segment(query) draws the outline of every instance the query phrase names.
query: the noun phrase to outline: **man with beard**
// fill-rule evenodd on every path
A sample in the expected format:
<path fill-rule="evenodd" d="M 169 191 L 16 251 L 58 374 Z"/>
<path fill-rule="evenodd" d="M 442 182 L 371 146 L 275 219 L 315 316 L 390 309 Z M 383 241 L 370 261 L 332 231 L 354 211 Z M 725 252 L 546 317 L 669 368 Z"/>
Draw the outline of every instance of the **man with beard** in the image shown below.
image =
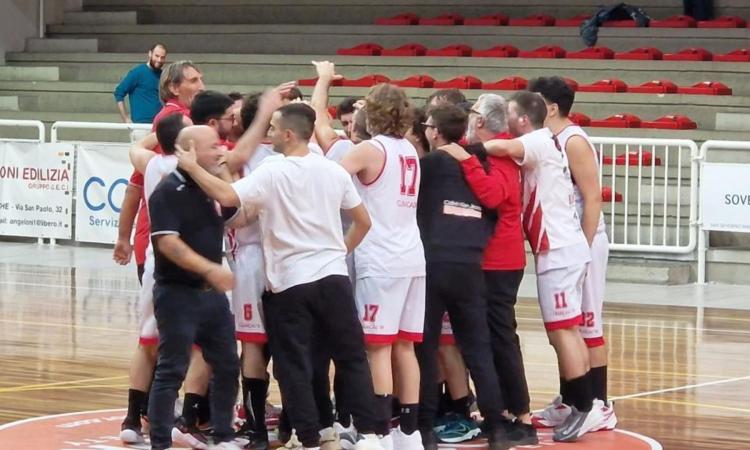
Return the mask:
<path fill-rule="evenodd" d="M 151 123 L 162 107 L 159 97 L 159 79 L 166 59 L 167 51 L 165 45 L 157 42 L 148 52 L 148 62 L 137 66 L 130 70 L 115 89 L 114 95 L 121 118 L 124 123 Z M 131 115 L 129 118 L 124 104 L 126 95 L 129 99 Z"/>

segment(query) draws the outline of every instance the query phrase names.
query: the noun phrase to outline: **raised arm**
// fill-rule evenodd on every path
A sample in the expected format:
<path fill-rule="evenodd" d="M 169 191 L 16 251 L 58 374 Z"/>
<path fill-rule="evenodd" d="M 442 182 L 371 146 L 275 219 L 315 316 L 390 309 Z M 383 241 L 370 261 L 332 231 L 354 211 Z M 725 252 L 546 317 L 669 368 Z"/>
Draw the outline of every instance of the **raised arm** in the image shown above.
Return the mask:
<path fill-rule="evenodd" d="M 317 70 L 318 79 L 314 88 L 311 100 L 311 105 L 316 112 L 315 133 L 315 138 L 325 153 L 339 137 L 331 123 L 331 119 L 328 112 L 328 91 L 331 84 L 334 80 L 340 79 L 343 77 L 335 73 L 335 64 L 328 61 L 311 61 Z"/>
<path fill-rule="evenodd" d="M 283 106 L 283 96 L 296 84 L 293 82 L 287 82 L 265 92 L 261 98 L 256 115 L 251 125 L 242 135 L 235 145 L 234 150 L 227 155 L 227 162 L 228 168 L 231 173 L 235 173 L 239 171 L 246 162 L 250 160 L 256 149 L 266 136 L 270 120 L 274 111 Z"/>
<path fill-rule="evenodd" d="M 209 173 L 197 163 L 195 151 L 192 140 L 188 149 L 184 149 L 177 144 L 175 153 L 179 162 L 179 167 L 188 172 L 193 179 L 207 195 L 217 201 L 221 206 L 228 207 L 239 207 L 241 203 L 240 199 L 236 192 L 229 183 Z"/>
<path fill-rule="evenodd" d="M 132 145 L 129 151 L 129 157 L 132 164 L 136 171 L 144 174 L 149 161 L 155 156 L 154 149 L 159 144 L 155 133 L 152 132 Z"/>
<path fill-rule="evenodd" d="M 602 209 L 602 197 L 597 164 L 589 143 L 582 136 L 573 136 L 566 142 L 566 152 L 572 177 L 580 190 L 583 200 L 583 207 L 582 228 L 590 246 L 596 234 Z"/>
<path fill-rule="evenodd" d="M 517 139 L 510 140 L 495 139 L 484 142 L 484 146 L 488 154 L 499 157 L 508 156 L 520 161 L 524 159 L 525 152 L 524 147 L 521 141 Z"/>

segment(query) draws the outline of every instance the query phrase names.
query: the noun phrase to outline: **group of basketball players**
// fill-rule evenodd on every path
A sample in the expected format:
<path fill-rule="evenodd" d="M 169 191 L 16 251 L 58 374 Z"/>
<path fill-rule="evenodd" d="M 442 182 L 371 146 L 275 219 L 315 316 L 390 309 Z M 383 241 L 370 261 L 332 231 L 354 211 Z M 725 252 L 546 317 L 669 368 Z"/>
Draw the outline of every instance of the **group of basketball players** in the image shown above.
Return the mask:
<path fill-rule="evenodd" d="M 496 94 L 484 94 L 471 106 L 458 90 L 437 91 L 423 108 L 415 107 L 400 87 L 380 83 L 363 99 L 346 99 L 336 111 L 344 132 L 335 131 L 328 109 L 328 89 L 339 76 L 331 62 L 313 62 L 319 78 L 308 103 L 291 83 L 244 96 L 204 90 L 201 71 L 187 60 L 169 64 L 162 72 L 159 93 L 165 107 L 154 120 L 153 132 L 131 147 L 130 158 L 135 170 L 123 204 L 115 261 L 127 264 L 131 255 L 130 234 L 139 208 L 135 254 L 142 253 L 142 277 L 140 342 L 131 366 L 127 414 L 120 437 L 127 444 L 144 443 L 142 419 L 149 419 L 152 449 L 170 448 L 171 443 L 200 449 L 237 447 L 226 438 L 227 414 L 211 395 L 227 396 L 226 386 L 218 381 L 232 371 L 211 366 L 210 348 L 193 346 L 189 366 L 171 364 L 170 346 L 159 345 L 159 307 L 154 315 L 154 293 L 167 260 L 196 273 L 165 250 L 163 236 L 180 232 L 158 228 L 149 235 L 149 205 L 164 216 L 163 196 L 152 193 L 174 188 L 161 180 L 176 172 L 178 189 L 196 185 L 213 200 L 226 221 L 226 255 L 233 274 L 221 267 L 200 269 L 201 287 L 219 293 L 230 290 L 236 337 L 241 347 L 240 365 L 242 397 L 238 435 L 247 449 L 269 449 L 268 419 L 269 360 L 280 388 L 282 409 L 277 436 L 285 448 L 435 450 L 439 441 L 456 443 L 484 434 L 491 450 L 538 443 L 535 427 L 554 427 L 555 441 L 572 442 L 588 432 L 613 429 L 617 421 L 606 393 L 607 361 L 601 318 L 608 247 L 602 214 L 597 155 L 585 132 L 568 119 L 575 94 L 560 77 L 539 78 L 508 101 Z M 531 415 L 514 307 L 525 263 L 524 232 L 536 260 L 538 298 L 549 340 L 557 355 L 561 394 L 542 412 Z M 167 380 L 177 387 L 184 381 L 184 400 L 170 433 L 166 431 L 162 412 L 174 406 L 154 403 L 154 372 L 161 391 Z M 483 422 L 480 429 L 473 425 L 471 377 Z M 330 395 L 329 368 L 333 360 L 335 408 Z M 443 387 L 447 401 L 439 407 Z"/>

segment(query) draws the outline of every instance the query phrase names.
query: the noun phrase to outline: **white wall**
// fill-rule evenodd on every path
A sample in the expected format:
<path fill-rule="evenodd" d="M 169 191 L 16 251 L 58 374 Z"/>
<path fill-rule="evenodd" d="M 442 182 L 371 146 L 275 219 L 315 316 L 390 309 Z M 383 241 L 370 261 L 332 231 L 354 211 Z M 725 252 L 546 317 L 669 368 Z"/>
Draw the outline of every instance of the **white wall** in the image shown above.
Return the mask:
<path fill-rule="evenodd" d="M 38 36 L 38 27 L 39 15 L 38 10 L 39 0 L 0 0 L 0 39 L 0 64 L 4 63 L 4 53 L 12 51 L 23 51 L 26 38 Z M 62 23 L 63 10 L 73 10 L 81 8 L 82 0 L 45 0 L 45 23 Z"/>

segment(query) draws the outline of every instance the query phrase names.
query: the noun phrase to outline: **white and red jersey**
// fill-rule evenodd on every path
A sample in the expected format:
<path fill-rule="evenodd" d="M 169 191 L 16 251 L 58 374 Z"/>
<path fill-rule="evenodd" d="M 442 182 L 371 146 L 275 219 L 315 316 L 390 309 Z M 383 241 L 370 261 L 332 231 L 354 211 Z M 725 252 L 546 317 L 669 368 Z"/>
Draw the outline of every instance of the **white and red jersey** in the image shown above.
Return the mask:
<path fill-rule="evenodd" d="M 171 155 L 155 154 L 149 161 L 144 172 L 144 190 L 143 194 L 146 204 L 146 211 L 148 211 L 147 206 L 151 195 L 162 180 L 165 177 L 177 168 L 178 161 L 175 155 Z M 153 251 L 150 238 L 146 248 L 146 259 L 153 259 Z"/>
<path fill-rule="evenodd" d="M 575 196 L 565 152 L 557 149 L 551 131 L 545 127 L 522 136 L 517 139 L 524 145 L 524 157 L 522 161 L 515 161 L 522 167 L 524 188 L 523 195 L 523 226 L 532 250 L 535 256 L 549 251 L 586 242 L 575 205 Z"/>
<path fill-rule="evenodd" d="M 591 150 L 593 158 L 597 165 L 597 176 L 601 169 L 599 166 L 599 156 L 587 133 L 579 126 L 575 125 L 569 125 L 555 135 L 560 148 L 566 151 L 566 158 L 567 156 L 567 144 L 570 138 L 574 136 L 579 136 L 586 140 Z M 583 217 L 583 210 L 584 206 L 583 197 L 579 188 L 576 183 L 574 178 L 572 178 L 577 212 L 582 221 Z M 603 211 L 600 215 L 599 222 L 597 228 L 597 233 L 602 233 L 606 232 L 606 225 L 604 221 Z"/>
<path fill-rule="evenodd" d="M 340 163 L 343 158 L 354 148 L 354 143 L 350 140 L 341 138 L 337 138 L 330 146 L 328 150 L 325 155 L 325 157 L 335 162 Z"/>
<path fill-rule="evenodd" d="M 234 246 L 238 247 L 248 245 L 261 245 L 261 236 L 259 224 L 257 222 L 235 229 L 233 238 L 234 242 Z M 283 157 L 282 155 L 274 151 L 272 145 L 268 143 L 261 143 L 251 157 L 244 165 L 242 171 L 242 176 L 246 177 L 262 163 L 267 157 Z M 237 248 L 232 248 L 233 254 Z"/>
<path fill-rule="evenodd" d="M 381 172 L 374 181 L 366 184 L 354 176 L 356 186 L 361 198 L 371 217 L 372 227 L 355 251 L 355 262 L 358 279 L 369 277 L 416 277 L 425 275 L 425 262 L 424 251 L 417 223 L 416 215 L 420 181 L 419 159 L 416 150 L 407 139 L 378 135 L 367 142 L 384 154 L 384 162 Z"/>

